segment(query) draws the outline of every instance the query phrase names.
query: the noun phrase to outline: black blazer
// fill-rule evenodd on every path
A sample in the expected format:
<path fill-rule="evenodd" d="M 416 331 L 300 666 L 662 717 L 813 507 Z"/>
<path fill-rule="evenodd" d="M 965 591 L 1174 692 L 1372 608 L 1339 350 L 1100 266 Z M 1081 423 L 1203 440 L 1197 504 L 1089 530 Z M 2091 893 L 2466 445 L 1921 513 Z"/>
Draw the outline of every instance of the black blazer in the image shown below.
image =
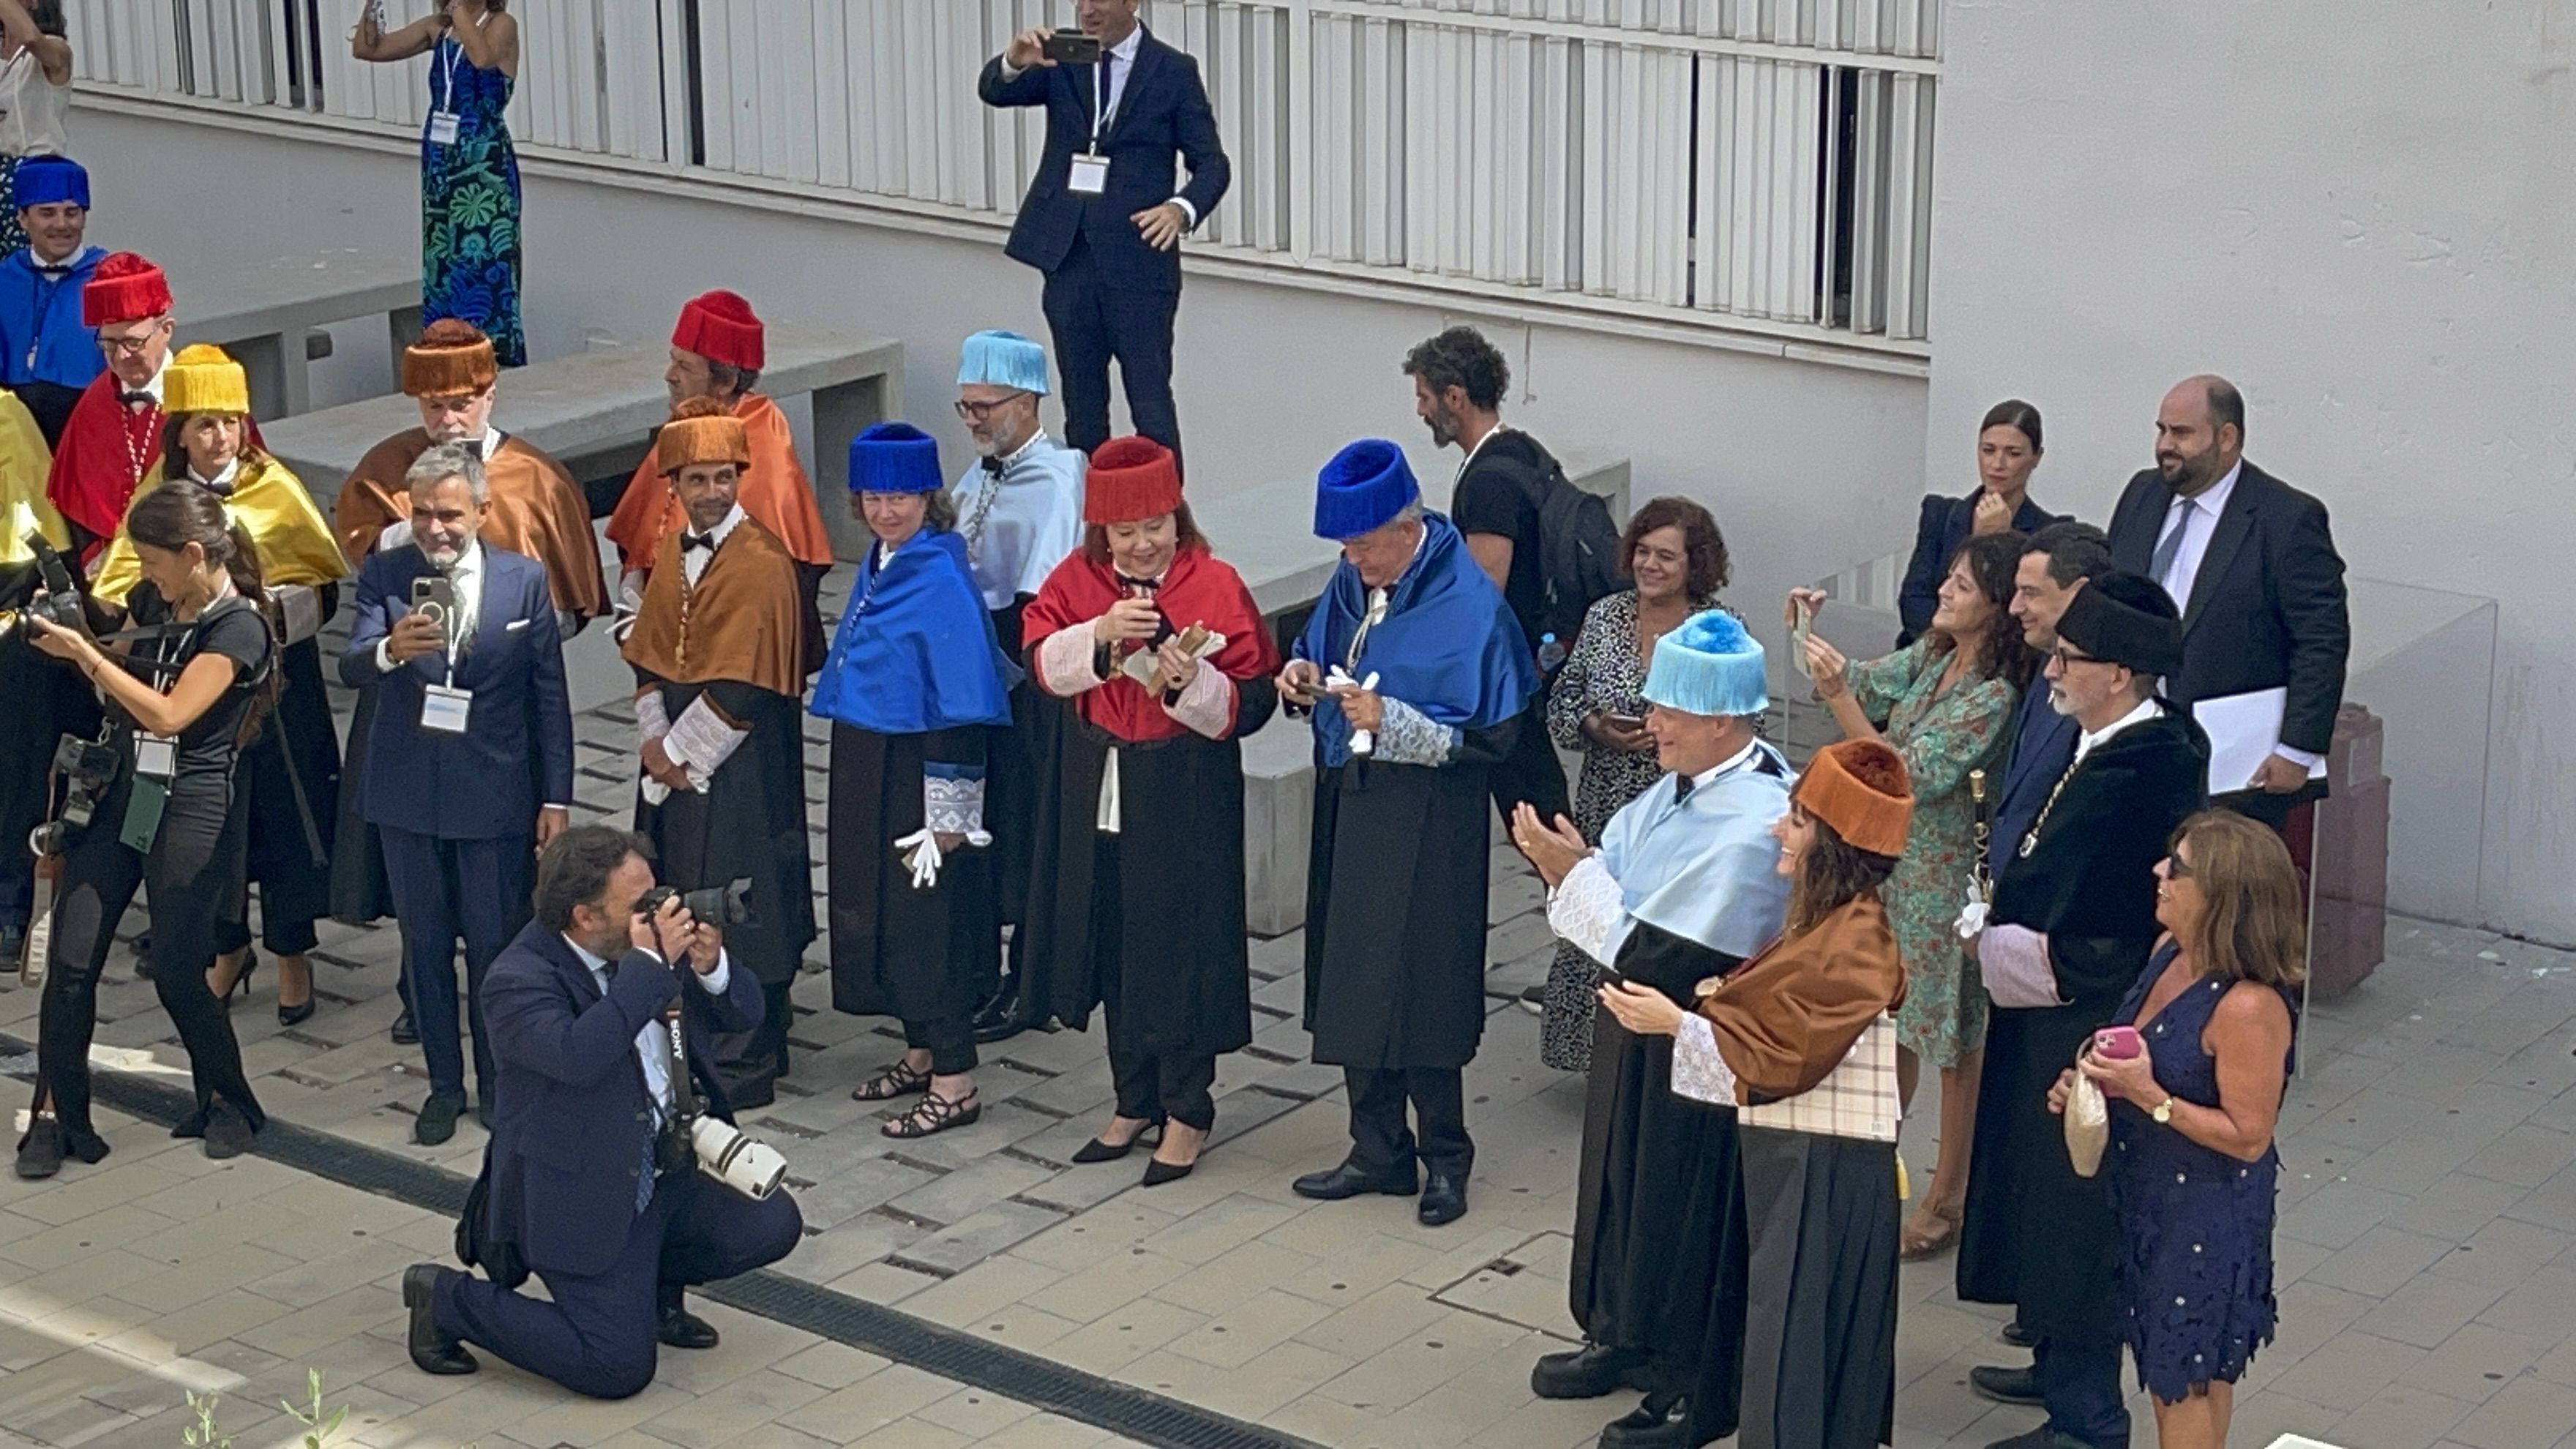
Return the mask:
<path fill-rule="evenodd" d="M 591 1275 L 605 1271 L 622 1252 L 635 1212 L 637 1181 L 652 1131 L 650 1105 L 636 1034 L 677 995 L 681 1001 L 691 1077 L 708 1113 L 730 1119 L 730 1105 L 712 1071 L 715 1031 L 746 1032 L 760 1024 L 765 1008 L 760 983 L 739 959 L 731 961 L 725 995 L 714 996 L 643 952 L 629 952 L 605 995 L 561 934 L 533 921 L 496 957 L 482 986 L 481 1001 L 500 1075 L 486 1166 L 485 1243 L 513 1244 L 527 1268 Z"/>
<path fill-rule="evenodd" d="M 1067 190 L 1072 156 L 1092 143 L 1096 65 L 1036 66 L 1005 82 L 999 56 L 987 62 L 979 81 L 979 96 L 995 107 L 1045 106 L 1047 119 L 1043 152 L 1023 200 L 1006 249 L 1008 256 L 1050 274 L 1062 265 L 1078 237 L 1088 241 L 1106 283 L 1128 290 L 1177 293 L 1182 282 L 1178 247 L 1160 252 L 1145 242 L 1130 217 L 1180 196 L 1205 220 L 1229 189 L 1231 168 L 1194 58 L 1141 30 L 1136 59 L 1100 147 L 1110 161 L 1106 192 L 1092 197 Z M 1186 187 L 1176 180 L 1176 156 L 1189 168 Z"/>
<path fill-rule="evenodd" d="M 2350 634 L 2343 562 L 2333 544 L 2325 505 L 2245 461 L 2182 610 L 2185 635 L 2182 668 L 2164 681 L 2163 695 L 2187 709 L 2197 701 L 2286 686 L 2281 743 L 2322 756 L 2328 751 L 2344 689 Z M 2109 531 L 2114 561 L 2123 569 L 2146 576 L 2173 496 L 2155 469 L 2132 477 L 2115 508 Z"/>
<path fill-rule="evenodd" d="M 1938 604 L 1937 595 L 1951 557 L 1971 535 L 1979 490 L 1959 499 L 1926 494 L 1921 505 L 1916 543 L 1898 596 L 1901 629 L 1896 646 L 1901 649 L 1926 632 Z M 2060 519 L 2040 508 L 2026 496 L 2012 520 L 2013 530 L 2027 536 Z"/>

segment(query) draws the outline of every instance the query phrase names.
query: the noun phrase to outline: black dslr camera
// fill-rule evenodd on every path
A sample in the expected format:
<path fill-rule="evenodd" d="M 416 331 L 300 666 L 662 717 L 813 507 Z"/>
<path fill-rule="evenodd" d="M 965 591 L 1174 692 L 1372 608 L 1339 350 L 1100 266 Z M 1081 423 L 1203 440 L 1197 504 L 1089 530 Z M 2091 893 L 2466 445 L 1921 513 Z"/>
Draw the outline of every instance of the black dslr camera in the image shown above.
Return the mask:
<path fill-rule="evenodd" d="M 91 637 L 85 607 L 73 575 L 60 554 L 38 533 L 30 532 L 25 541 L 35 555 L 43 592 L 18 609 L 0 611 L 0 638 L 18 629 L 25 619 L 36 618 L 84 637 Z"/>
<path fill-rule="evenodd" d="M 666 902 L 676 898 L 698 921 L 724 928 L 758 925 L 757 917 L 748 899 L 752 884 L 750 878 L 737 878 L 726 884 L 683 892 L 669 885 L 658 885 L 637 899 L 635 910 L 639 915 L 656 914 Z"/>
<path fill-rule="evenodd" d="M 79 832 L 89 827 L 118 773 L 121 758 L 116 748 L 72 735 L 61 735 L 51 768 L 62 781 L 62 804 L 54 819 L 35 827 L 28 844 L 35 855 L 48 857 L 62 854 Z"/>

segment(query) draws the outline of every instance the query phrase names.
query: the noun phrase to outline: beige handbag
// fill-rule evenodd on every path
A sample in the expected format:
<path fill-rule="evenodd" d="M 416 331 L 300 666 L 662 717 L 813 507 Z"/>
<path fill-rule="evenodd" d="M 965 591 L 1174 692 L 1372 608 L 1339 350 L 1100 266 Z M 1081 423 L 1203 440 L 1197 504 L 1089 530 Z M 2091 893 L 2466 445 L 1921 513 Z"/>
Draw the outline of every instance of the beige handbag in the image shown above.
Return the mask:
<path fill-rule="evenodd" d="M 2064 1137 L 2074 1171 L 2088 1180 L 2096 1175 L 2108 1144 L 2108 1123 L 2107 1102 L 2098 1084 L 2078 1071 L 2071 1086 L 2063 1115 Z"/>

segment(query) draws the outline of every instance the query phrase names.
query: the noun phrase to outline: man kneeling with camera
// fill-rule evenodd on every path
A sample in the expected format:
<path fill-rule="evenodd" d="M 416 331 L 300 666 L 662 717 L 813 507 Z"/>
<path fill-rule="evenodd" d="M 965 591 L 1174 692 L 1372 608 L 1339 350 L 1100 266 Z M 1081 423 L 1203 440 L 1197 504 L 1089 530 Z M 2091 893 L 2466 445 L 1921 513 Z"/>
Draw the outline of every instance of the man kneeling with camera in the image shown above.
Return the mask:
<path fill-rule="evenodd" d="M 617 1399 L 638 1393 L 655 1377 L 656 1345 L 713 1348 L 717 1333 L 682 1307 L 683 1286 L 733 1276 L 782 1259 L 800 1239 L 802 1219 L 790 1195 L 777 1189 L 784 1162 L 729 1126 L 730 1107 L 708 1066 L 713 1033 L 753 1029 L 764 1012 L 760 983 L 728 962 L 719 929 L 656 881 L 642 837 L 597 825 L 562 832 L 540 854 L 533 919 L 492 964 L 481 994 L 498 1070 L 497 1113 L 483 1171 L 458 1232 L 460 1258 L 483 1266 L 491 1281 L 425 1262 L 407 1269 L 402 1279 L 412 1361 L 433 1375 L 474 1372 L 468 1342 L 583 1395 Z M 512 1292 L 530 1271 L 542 1278 L 552 1302 Z"/>

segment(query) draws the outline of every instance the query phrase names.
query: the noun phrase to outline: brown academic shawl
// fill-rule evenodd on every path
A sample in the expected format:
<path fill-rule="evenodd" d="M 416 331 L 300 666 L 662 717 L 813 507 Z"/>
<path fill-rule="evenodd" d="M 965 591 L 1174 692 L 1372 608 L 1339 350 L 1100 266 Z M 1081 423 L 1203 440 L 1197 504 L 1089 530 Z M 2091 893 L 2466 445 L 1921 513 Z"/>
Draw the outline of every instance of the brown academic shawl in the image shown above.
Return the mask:
<path fill-rule="evenodd" d="M 624 654 L 629 663 L 660 680 L 683 684 L 730 680 L 796 699 L 804 689 L 802 602 L 793 560 L 775 535 L 746 514 L 717 548 L 695 587 L 687 585 L 680 557 L 682 533 L 663 535 Z"/>
<path fill-rule="evenodd" d="M 1739 1105 L 1753 1105 L 1804 1094 L 1823 1082 L 1841 1063 L 1870 1024 L 1903 1002 L 1906 987 L 1901 959 L 1884 909 L 1875 896 L 1865 894 L 1842 905 L 1805 933 L 1783 939 L 1718 981 L 1697 1007 L 1713 1023 L 1716 1048 L 1739 1082 Z"/>
<path fill-rule="evenodd" d="M 507 436 L 486 465 L 489 500 L 480 538 L 494 546 L 536 558 L 547 571 L 554 607 L 585 619 L 604 617 L 610 612 L 597 543 L 584 495 L 558 461 L 516 438 Z M 334 506 L 334 529 L 353 566 L 371 553 L 383 529 L 410 516 L 404 473 L 432 444 L 426 431 L 416 427 L 388 438 L 369 451 L 342 485 Z"/>

